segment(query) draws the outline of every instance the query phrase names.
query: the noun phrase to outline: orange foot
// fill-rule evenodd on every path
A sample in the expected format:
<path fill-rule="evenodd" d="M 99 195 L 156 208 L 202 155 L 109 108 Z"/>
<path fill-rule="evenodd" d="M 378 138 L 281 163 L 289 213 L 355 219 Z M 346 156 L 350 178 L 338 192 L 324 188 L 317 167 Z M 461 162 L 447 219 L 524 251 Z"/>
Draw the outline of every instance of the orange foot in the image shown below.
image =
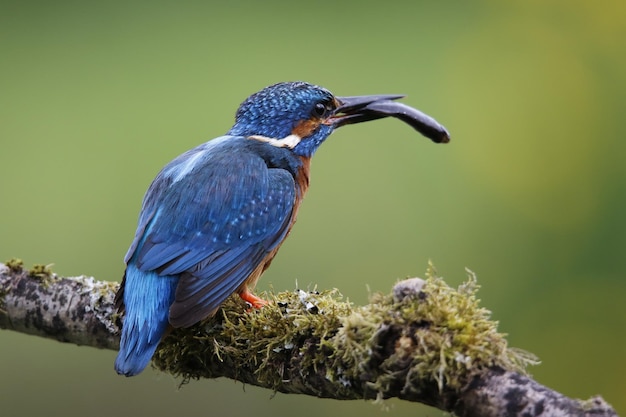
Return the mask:
<path fill-rule="evenodd" d="M 269 302 L 265 300 L 258 297 L 252 293 L 246 288 L 238 295 L 245 301 L 255 308 L 261 308 L 266 305 L 270 303 Z"/>

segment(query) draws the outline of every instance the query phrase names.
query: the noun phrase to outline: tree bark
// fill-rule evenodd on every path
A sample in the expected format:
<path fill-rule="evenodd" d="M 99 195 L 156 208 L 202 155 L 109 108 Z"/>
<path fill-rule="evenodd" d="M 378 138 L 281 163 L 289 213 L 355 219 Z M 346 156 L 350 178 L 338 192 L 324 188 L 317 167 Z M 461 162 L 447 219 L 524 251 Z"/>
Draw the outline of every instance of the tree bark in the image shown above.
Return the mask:
<path fill-rule="evenodd" d="M 177 329 L 163 340 L 153 359 L 156 368 L 182 378 L 183 383 L 192 379 L 225 377 L 285 393 L 296 393 L 343 400 L 397 398 L 427 404 L 460 416 L 618 416 L 600 396 L 584 401 L 571 399 L 536 382 L 525 373 L 526 366 L 537 362 L 532 355 L 509 347 L 487 310 L 479 306 L 475 296 L 478 286 L 473 275 L 457 289 L 449 288 L 430 267 L 427 279 L 414 278 L 396 283 L 390 295 L 374 295 L 369 305 L 358 307 L 343 301 L 336 290 L 321 293 L 299 290 L 270 295 L 272 303 L 259 310 L 252 310 L 233 296 L 215 316 L 187 329 Z M 121 318 L 114 309 L 113 298 L 119 284 L 96 280 L 91 277 L 58 277 L 42 265 L 26 271 L 19 260 L 0 265 L 0 328 L 54 339 L 63 342 L 106 349 L 118 349 Z"/>

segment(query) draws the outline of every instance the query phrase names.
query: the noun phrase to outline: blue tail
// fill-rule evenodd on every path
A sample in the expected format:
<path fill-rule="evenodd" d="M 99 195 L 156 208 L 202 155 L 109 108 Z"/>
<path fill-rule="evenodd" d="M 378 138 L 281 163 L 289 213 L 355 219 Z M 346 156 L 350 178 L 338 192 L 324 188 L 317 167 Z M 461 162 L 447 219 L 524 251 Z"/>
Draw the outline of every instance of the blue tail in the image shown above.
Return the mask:
<path fill-rule="evenodd" d="M 168 326 L 169 307 L 173 303 L 178 276 L 160 276 L 154 272 L 145 272 L 138 270 L 131 260 L 126 269 L 123 292 L 123 300 L 125 311 L 123 322 L 120 349 L 115 362 L 115 369 L 120 375 L 131 376 L 139 374 L 149 363 Z"/>

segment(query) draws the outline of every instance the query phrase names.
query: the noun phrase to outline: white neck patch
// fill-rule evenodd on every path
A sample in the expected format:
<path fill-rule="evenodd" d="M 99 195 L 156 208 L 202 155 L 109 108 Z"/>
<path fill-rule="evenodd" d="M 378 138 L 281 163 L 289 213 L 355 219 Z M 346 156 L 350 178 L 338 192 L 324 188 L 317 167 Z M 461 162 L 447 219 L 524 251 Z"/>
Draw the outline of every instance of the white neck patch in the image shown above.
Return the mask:
<path fill-rule="evenodd" d="M 295 134 L 290 135 L 285 137 L 281 139 L 272 138 L 259 135 L 252 135 L 247 138 L 256 140 L 268 143 L 273 146 L 281 148 L 285 147 L 291 149 L 295 148 L 300 142 L 302 138 Z"/>

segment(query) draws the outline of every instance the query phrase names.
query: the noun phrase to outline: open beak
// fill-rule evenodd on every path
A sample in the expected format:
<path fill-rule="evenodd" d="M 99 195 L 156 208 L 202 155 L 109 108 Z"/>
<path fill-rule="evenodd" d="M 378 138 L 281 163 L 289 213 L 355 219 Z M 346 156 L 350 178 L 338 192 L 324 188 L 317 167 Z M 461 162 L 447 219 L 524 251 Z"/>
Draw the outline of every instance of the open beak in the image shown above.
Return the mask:
<path fill-rule="evenodd" d="M 450 140 L 450 136 L 446 129 L 434 119 L 418 110 L 398 102 L 392 101 L 404 97 L 403 95 L 371 95 L 367 96 L 336 97 L 339 104 L 330 119 L 335 127 L 340 127 L 345 125 L 374 120 L 387 117 L 394 117 L 403 121 L 411 126 L 423 135 L 436 143 L 448 143 Z"/>

